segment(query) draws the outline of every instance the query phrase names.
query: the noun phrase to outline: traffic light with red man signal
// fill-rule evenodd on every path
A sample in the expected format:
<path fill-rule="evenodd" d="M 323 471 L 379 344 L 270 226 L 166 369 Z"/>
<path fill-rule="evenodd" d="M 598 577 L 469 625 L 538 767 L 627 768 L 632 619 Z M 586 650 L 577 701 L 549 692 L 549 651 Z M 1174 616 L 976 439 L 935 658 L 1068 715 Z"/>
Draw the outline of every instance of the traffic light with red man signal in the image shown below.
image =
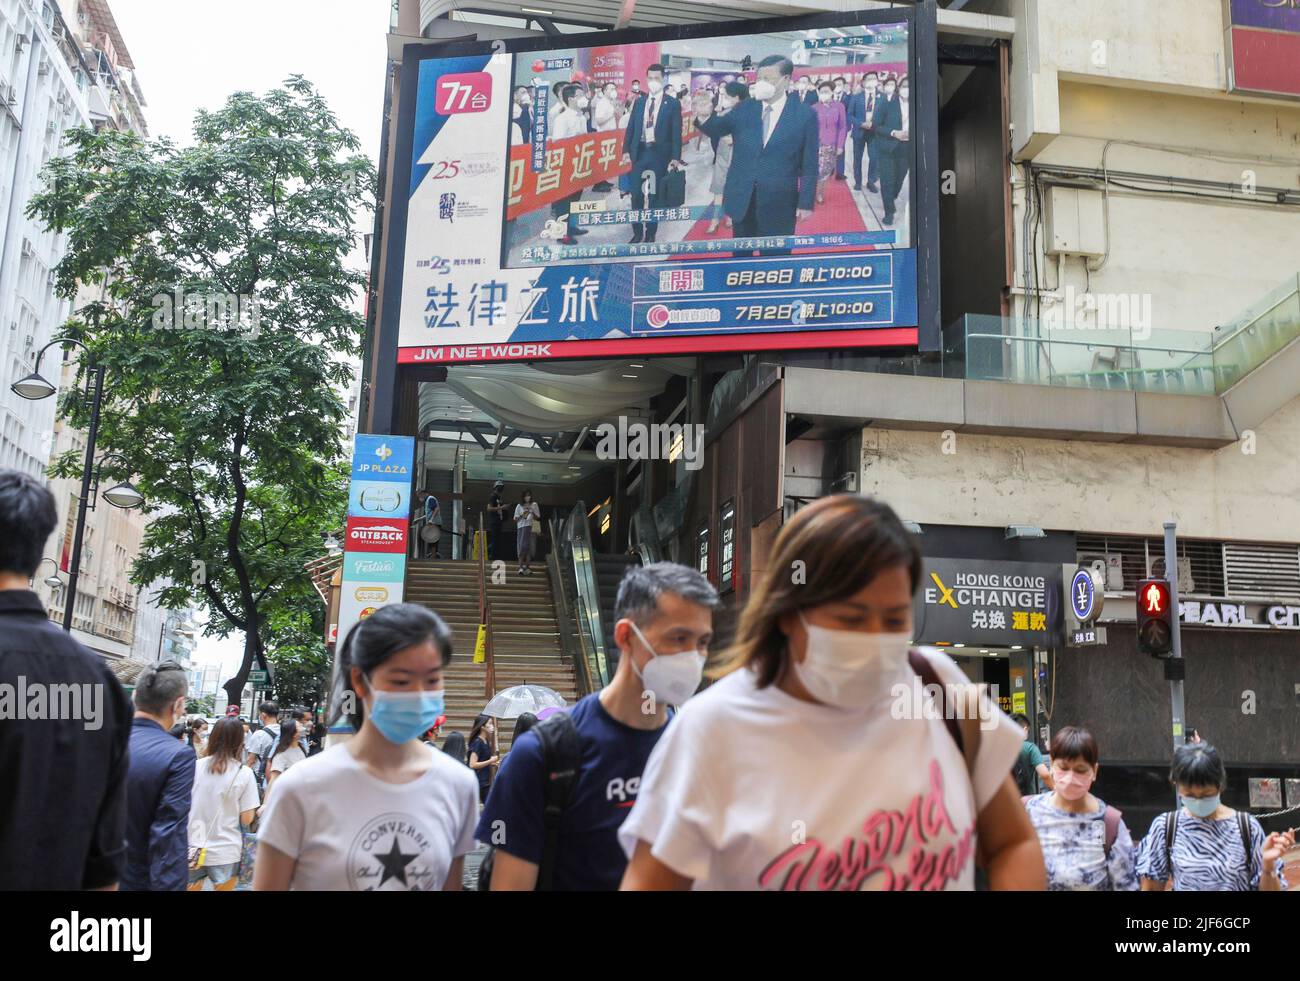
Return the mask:
<path fill-rule="evenodd" d="M 1173 620 L 1174 612 L 1171 608 L 1171 591 L 1169 582 L 1164 579 L 1148 579 L 1139 581 L 1136 594 L 1137 632 L 1139 651 L 1158 657 L 1168 656 L 1172 653 L 1173 641 Z"/>

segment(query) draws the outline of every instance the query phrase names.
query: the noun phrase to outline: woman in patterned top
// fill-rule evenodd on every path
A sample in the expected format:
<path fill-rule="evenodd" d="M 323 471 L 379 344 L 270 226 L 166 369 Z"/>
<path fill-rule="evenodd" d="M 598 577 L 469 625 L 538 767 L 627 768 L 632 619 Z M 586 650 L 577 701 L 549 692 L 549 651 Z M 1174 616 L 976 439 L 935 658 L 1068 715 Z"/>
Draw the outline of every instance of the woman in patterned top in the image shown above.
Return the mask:
<path fill-rule="evenodd" d="M 1050 743 L 1051 772 L 1054 791 L 1024 798 L 1028 813 L 1038 835 L 1046 866 L 1049 891 L 1136 891 L 1139 887 L 1135 870 L 1135 850 L 1131 835 L 1117 810 L 1089 792 L 1099 770 L 1099 749 L 1093 736 L 1085 729 L 1066 726 L 1057 732 Z"/>
<path fill-rule="evenodd" d="M 1156 817 L 1140 846 L 1137 870 L 1145 892 L 1164 890 L 1170 880 L 1175 891 L 1276 891 L 1288 888 L 1282 870 L 1282 855 L 1296 844 L 1293 832 L 1265 834 L 1257 819 L 1221 804 L 1221 793 L 1226 783 L 1226 769 L 1217 751 L 1206 742 L 1187 744 L 1176 750 L 1169 777 L 1177 788 L 1182 808 Z"/>

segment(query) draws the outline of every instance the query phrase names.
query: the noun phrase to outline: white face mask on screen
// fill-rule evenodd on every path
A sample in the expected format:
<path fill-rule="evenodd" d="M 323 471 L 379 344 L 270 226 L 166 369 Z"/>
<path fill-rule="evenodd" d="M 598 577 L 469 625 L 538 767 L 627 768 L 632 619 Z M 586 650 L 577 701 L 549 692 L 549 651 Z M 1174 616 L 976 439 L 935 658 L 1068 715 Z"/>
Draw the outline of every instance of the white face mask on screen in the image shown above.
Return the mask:
<path fill-rule="evenodd" d="M 844 709 L 862 708 L 880 696 L 888 694 L 890 684 L 897 679 L 906 663 L 911 640 L 910 633 L 873 633 L 825 628 L 809 624 L 801 610 L 799 615 L 807 634 L 805 657 L 802 663 L 792 661 L 795 674 L 808 692 L 821 702 Z"/>

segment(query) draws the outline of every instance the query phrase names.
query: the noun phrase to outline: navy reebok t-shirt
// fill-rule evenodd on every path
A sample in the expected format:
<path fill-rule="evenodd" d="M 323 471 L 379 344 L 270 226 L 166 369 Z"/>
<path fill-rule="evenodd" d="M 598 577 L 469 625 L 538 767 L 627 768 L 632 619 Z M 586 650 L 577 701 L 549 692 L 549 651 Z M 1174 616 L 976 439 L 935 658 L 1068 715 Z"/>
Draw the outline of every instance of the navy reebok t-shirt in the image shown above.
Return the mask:
<path fill-rule="evenodd" d="M 597 693 L 581 699 L 569 712 L 581 741 L 581 769 L 568 806 L 561 819 L 558 851 L 552 884 L 555 890 L 618 890 L 628 861 L 617 839 L 617 830 L 633 807 L 648 757 L 667 727 L 648 731 L 633 729 L 613 719 L 600 703 Z M 493 845 L 512 855 L 540 865 L 544 841 L 543 814 L 545 791 L 541 742 L 531 730 L 513 744 L 497 774 L 475 835 L 482 844 Z"/>

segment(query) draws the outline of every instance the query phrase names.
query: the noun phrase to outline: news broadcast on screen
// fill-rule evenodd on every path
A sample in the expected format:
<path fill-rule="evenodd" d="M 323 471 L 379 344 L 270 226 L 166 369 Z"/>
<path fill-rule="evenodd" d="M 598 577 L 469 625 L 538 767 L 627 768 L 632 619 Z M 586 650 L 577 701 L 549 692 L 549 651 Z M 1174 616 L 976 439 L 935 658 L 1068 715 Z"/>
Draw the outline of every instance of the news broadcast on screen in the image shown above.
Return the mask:
<path fill-rule="evenodd" d="M 915 195 L 916 131 L 926 112 L 911 97 L 917 62 L 910 11 L 763 21 L 754 33 L 707 34 L 719 27 L 614 32 L 587 46 L 542 47 L 533 39 L 510 51 L 502 40 L 482 53 L 408 59 L 409 183 L 402 276 L 400 362 L 490 360 L 503 358 L 694 352 L 827 343 L 848 347 L 916 343 L 918 319 L 918 238 Z"/>

